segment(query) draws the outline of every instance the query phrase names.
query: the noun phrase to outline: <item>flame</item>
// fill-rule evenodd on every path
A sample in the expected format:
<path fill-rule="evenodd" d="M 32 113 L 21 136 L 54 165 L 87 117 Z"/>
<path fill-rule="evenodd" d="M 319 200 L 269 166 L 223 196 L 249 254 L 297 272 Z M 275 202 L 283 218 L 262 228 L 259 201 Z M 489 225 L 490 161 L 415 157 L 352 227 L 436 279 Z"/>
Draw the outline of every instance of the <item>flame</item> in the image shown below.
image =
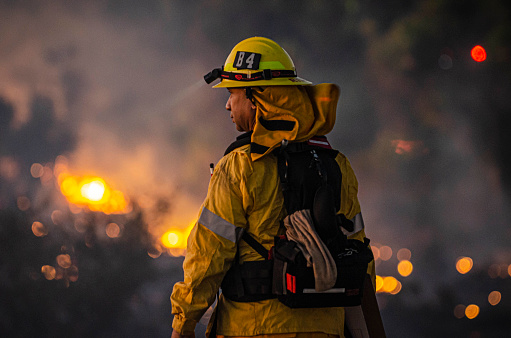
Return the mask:
<path fill-rule="evenodd" d="M 89 183 L 87 183 L 82 186 L 80 190 L 82 196 L 93 202 L 97 202 L 101 200 L 105 194 L 105 188 L 104 183 L 100 180 L 94 180 Z"/>
<path fill-rule="evenodd" d="M 71 204 L 84 208 L 109 214 L 114 213 L 125 213 L 129 212 L 129 202 L 122 192 L 114 189 L 108 185 L 104 179 L 96 176 L 75 176 L 65 172 L 58 175 L 58 180 L 61 192 Z"/>

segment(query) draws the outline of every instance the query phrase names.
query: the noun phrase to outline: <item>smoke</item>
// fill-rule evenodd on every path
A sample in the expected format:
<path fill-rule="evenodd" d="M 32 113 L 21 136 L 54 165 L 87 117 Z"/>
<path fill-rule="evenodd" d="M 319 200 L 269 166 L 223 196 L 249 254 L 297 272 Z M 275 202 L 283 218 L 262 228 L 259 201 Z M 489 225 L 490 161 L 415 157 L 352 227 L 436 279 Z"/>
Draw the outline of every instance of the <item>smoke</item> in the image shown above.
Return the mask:
<path fill-rule="evenodd" d="M 210 179 L 209 163 L 219 161 L 225 148 L 237 134 L 224 108 L 226 91 L 213 90 L 202 81 L 203 74 L 221 65 L 233 45 L 245 38 L 258 35 L 270 37 L 284 46 L 296 63 L 298 75 L 317 83 L 329 81 L 340 85 L 341 92 L 335 129 L 328 137 L 332 145 L 347 155 L 357 176 L 366 233 L 374 247 L 390 246 L 395 254 L 387 261 L 378 260 L 376 270 L 379 275 L 396 275 L 396 252 L 402 248 L 410 249 L 414 272 L 403 281 L 403 292 L 390 304 L 400 312 L 396 333 L 409 324 L 417 333 L 417 321 L 402 322 L 403 304 L 434 303 L 439 285 L 459 285 L 460 277 L 454 268 L 457 257 L 470 256 L 474 262 L 473 274 L 460 276 L 487 286 L 494 285 L 487 267 L 511 264 L 510 197 L 509 108 L 509 48 L 501 42 L 510 34 L 506 11 L 496 11 L 498 1 L 491 4 L 470 2 L 461 10 L 450 1 L 415 1 L 391 5 L 351 1 L 333 2 L 299 1 L 292 7 L 286 1 L 237 2 L 235 7 L 230 1 L 139 1 L 119 0 L 97 1 L 0 1 L 0 210 L 9 207 L 30 211 L 30 205 L 42 205 L 57 192 L 51 182 L 51 164 L 59 154 L 73 175 L 97 175 L 142 207 L 151 232 L 157 239 L 168 230 L 181 235 L 196 218 Z M 469 58 L 469 51 L 476 43 L 488 47 L 488 61 L 479 65 Z M 486 290 L 471 287 L 464 290 L 450 289 L 451 298 L 487 297 Z M 51 225 L 59 214 L 53 205 L 38 222 Z M 39 161 L 40 180 L 31 178 L 31 164 Z M 75 224 L 68 224 L 72 232 L 80 231 L 82 213 Z M 60 193 L 59 208 L 68 207 Z M 10 205 L 6 203 L 6 193 L 14 197 Z M 99 220 L 106 226 L 111 214 Z M 36 197 L 26 192 L 41 189 Z"/>
<path fill-rule="evenodd" d="M 168 200 L 173 215 L 171 222 L 185 227 L 195 218 L 201 201 L 205 196 L 209 178 L 208 163 L 217 161 L 221 156 L 219 145 L 231 136 L 223 131 L 228 124 L 217 123 L 222 116 L 214 116 L 208 108 L 217 100 L 203 82 L 202 76 L 206 69 L 199 55 L 182 56 L 184 45 L 163 43 L 171 33 L 186 36 L 188 27 L 169 22 L 166 18 L 172 9 L 162 3 L 163 14 L 151 17 L 120 15 L 111 9 L 116 3 L 108 5 L 92 2 L 85 4 L 72 4 L 57 1 L 49 3 L 2 4 L 0 70 L 0 96 L 13 107 L 14 114 L 9 127 L 17 133 L 38 117 L 33 114 L 40 114 L 30 106 L 36 96 L 52 101 L 52 117 L 63 123 L 59 128 L 73 133 L 76 144 L 70 143 L 64 155 L 68 157 L 70 170 L 79 173 L 94 174 L 105 178 L 117 188 L 148 204 L 155 203 L 159 198 Z M 18 153 L 27 151 L 18 145 Z M 24 135 L 30 139 L 36 135 Z M 166 228 L 170 224 L 159 224 Z"/>
<path fill-rule="evenodd" d="M 333 144 L 349 156 L 360 183 L 359 193 L 369 237 L 394 248 L 409 247 L 414 258 L 431 261 L 431 251 L 441 251 L 437 259 L 448 264 L 459 255 L 476 255 L 480 261 L 508 254 L 509 201 L 502 183 L 503 169 L 488 148 L 491 144 L 489 124 L 480 124 L 485 119 L 494 121 L 482 90 L 467 79 L 475 74 L 457 49 L 451 54 L 452 65 L 424 66 L 411 51 L 419 48 L 412 44 L 422 36 L 409 37 L 406 24 L 423 29 L 418 12 L 409 20 L 393 25 L 386 17 L 384 28 L 365 18 L 360 7 L 344 11 L 343 4 L 320 25 L 318 19 L 324 12 L 315 7 L 316 16 L 308 16 L 306 1 L 292 10 L 293 18 L 278 17 L 271 25 L 260 24 L 265 12 L 258 7 L 258 15 L 245 17 L 243 28 L 235 24 L 240 8 L 230 9 L 230 4 L 221 2 L 200 7 L 182 2 L 154 1 L 136 5 L 122 1 L 71 3 L 67 1 L 40 2 L 30 1 L 0 5 L 2 38 L 0 42 L 0 98 L 13 107 L 14 117 L 10 123 L 10 130 L 19 131 L 34 119 L 32 105 L 35 97 L 50 99 L 57 128 L 68 130 L 75 139 L 63 152 L 68 157 L 70 170 L 98 175 L 145 205 L 153 205 L 163 199 L 169 203 L 169 216 L 153 224 L 156 234 L 169 225 L 185 227 L 197 216 L 199 205 L 205 196 L 209 177 L 208 163 L 219 160 L 225 147 L 236 134 L 226 114 L 222 116 L 224 94 L 201 83 L 203 74 L 222 63 L 230 47 L 243 38 L 256 35 L 268 36 L 285 45 L 296 62 L 300 76 L 319 82 L 327 80 L 342 85 L 336 129 L 330 137 Z M 428 45 L 422 59 L 435 64 L 445 51 Z M 11 172 L 14 165 L 10 159 L 2 159 L 2 170 Z M 274 2 L 273 10 L 288 8 L 286 3 Z M 423 32 L 427 43 L 437 40 Z M 329 40 L 319 40 L 327 28 Z M 336 25 L 343 14 L 343 25 Z"/>
<path fill-rule="evenodd" d="M 478 271 L 484 271 L 489 264 L 497 262 L 508 262 L 511 258 L 509 239 L 510 200 L 503 179 L 507 170 L 499 165 L 499 159 L 493 156 L 493 147 L 503 147 L 492 136 L 505 126 L 494 124 L 502 112 L 492 108 L 493 95 L 488 95 L 487 85 L 499 87 L 499 77 L 491 77 L 492 69 L 474 66 L 474 61 L 468 58 L 471 45 L 443 39 L 433 34 L 424 49 L 418 49 L 403 30 L 403 23 L 412 31 L 423 29 L 415 26 L 418 17 L 417 13 L 398 21 L 385 32 L 369 32 L 365 72 L 375 115 L 369 126 L 376 125 L 371 146 L 350 156 L 360 182 L 360 197 L 367 226 L 368 236 L 390 245 L 394 248 L 406 247 L 412 249 L 412 260 L 421 268 L 413 275 L 423 281 L 425 288 L 433 288 L 458 276 L 453 267 L 457 258 L 464 255 L 473 256 Z M 442 42 L 448 46 L 457 45 L 452 66 L 446 69 L 442 64 L 435 64 L 441 54 Z M 379 272 L 392 274 L 393 265 L 381 265 Z M 441 47 L 435 50 L 438 54 L 426 57 L 433 44 Z"/>

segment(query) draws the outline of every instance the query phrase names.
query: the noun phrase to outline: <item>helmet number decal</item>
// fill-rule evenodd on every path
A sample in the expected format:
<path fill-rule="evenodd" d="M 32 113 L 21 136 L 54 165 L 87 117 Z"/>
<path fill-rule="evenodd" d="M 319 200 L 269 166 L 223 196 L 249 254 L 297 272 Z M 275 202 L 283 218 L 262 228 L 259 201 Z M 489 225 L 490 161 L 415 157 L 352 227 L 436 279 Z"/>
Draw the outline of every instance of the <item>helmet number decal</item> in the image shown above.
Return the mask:
<path fill-rule="evenodd" d="M 238 51 L 236 54 L 234 61 L 234 68 L 241 69 L 259 69 L 259 64 L 261 56 L 261 54 L 248 52 Z"/>

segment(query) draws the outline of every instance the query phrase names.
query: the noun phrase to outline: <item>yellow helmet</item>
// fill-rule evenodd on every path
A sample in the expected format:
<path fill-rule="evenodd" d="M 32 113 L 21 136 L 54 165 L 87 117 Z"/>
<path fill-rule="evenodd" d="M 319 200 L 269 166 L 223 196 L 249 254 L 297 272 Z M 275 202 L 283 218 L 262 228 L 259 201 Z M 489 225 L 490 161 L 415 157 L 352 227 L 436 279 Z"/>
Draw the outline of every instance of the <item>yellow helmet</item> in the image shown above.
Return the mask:
<path fill-rule="evenodd" d="M 212 88 L 224 88 L 243 87 L 266 86 L 299 85 L 311 85 L 312 83 L 304 79 L 297 77 L 294 63 L 286 51 L 275 42 L 267 38 L 261 37 L 252 37 L 242 41 L 235 46 L 227 58 L 223 67 L 215 69 L 203 77 L 208 84 L 219 78 L 222 81 Z"/>

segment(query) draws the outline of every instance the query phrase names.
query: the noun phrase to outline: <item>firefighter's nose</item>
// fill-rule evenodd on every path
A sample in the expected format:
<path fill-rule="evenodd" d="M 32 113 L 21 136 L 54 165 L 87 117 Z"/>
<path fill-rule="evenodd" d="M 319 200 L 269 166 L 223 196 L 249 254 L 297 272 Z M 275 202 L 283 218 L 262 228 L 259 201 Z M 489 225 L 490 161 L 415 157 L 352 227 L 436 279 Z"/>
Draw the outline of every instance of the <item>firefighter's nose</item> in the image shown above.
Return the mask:
<path fill-rule="evenodd" d="M 226 103 L 226 110 L 231 111 L 230 96 Z"/>

